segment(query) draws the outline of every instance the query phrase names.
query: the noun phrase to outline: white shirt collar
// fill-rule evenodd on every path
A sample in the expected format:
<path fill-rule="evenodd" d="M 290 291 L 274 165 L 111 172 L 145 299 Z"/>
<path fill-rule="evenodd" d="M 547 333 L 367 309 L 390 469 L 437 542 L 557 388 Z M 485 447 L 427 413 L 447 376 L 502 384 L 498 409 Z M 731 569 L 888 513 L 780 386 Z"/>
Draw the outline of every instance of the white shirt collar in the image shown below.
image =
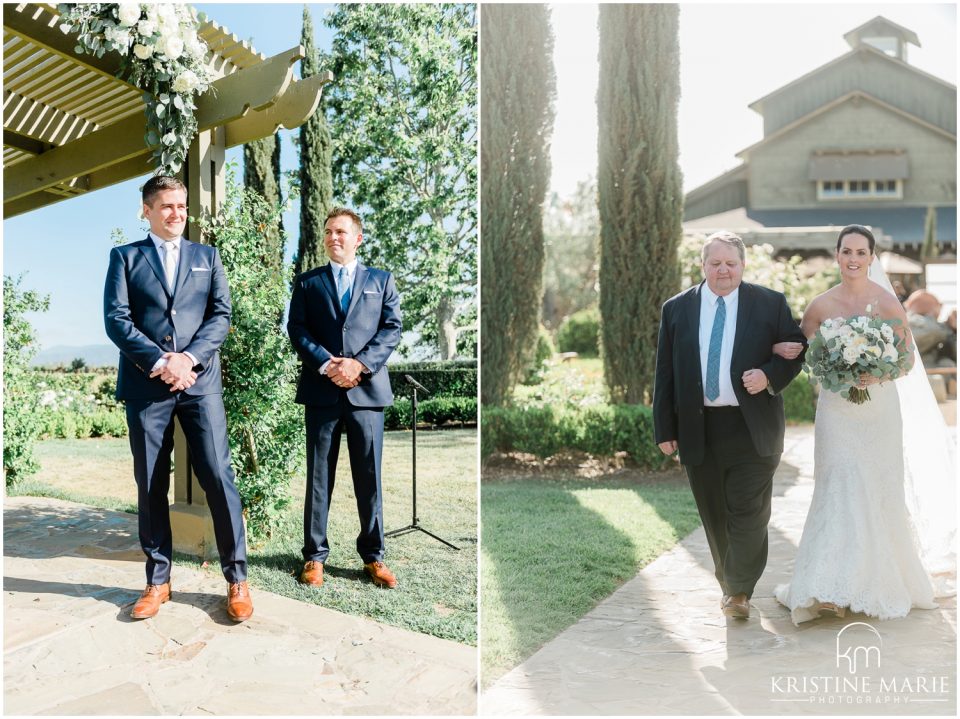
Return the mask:
<path fill-rule="evenodd" d="M 152 232 L 148 232 L 149 237 L 152 239 L 156 248 L 161 251 L 165 251 L 164 244 L 168 241 L 162 239 L 156 235 Z M 178 237 L 173 240 L 172 241 L 178 251 L 180 249 L 181 237 Z"/>
<path fill-rule="evenodd" d="M 341 267 L 346 267 L 348 274 L 352 276 L 355 272 L 358 261 L 355 256 L 354 259 L 344 265 L 342 265 L 332 260 L 328 260 L 335 277 L 339 274 Z"/>
<path fill-rule="evenodd" d="M 716 306 L 719 296 L 713 292 L 704 280 L 702 291 L 711 306 Z M 740 284 L 734 290 L 724 297 L 725 305 L 730 306 L 730 304 L 738 299 Z"/>

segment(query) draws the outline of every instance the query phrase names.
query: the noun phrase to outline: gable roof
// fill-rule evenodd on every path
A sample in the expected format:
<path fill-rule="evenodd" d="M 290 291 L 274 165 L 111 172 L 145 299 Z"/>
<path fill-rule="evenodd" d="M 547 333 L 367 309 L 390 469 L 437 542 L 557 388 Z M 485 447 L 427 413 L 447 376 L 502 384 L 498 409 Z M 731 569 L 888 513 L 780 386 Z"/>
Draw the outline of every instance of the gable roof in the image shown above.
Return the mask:
<path fill-rule="evenodd" d="M 881 51 L 869 45 L 860 45 L 846 53 L 756 100 L 747 106 L 762 116 L 764 113 L 764 104 L 785 92 L 800 85 L 838 65 L 858 55 L 874 56 L 894 65 L 908 70 L 920 77 L 932 81 L 949 89 L 956 91 L 956 86 L 945 80 L 922 70 L 902 60 L 892 57 Z"/>
<path fill-rule="evenodd" d="M 883 101 L 868 93 L 856 89 L 826 104 L 782 127 L 757 142 L 738 152 L 736 156 L 742 158 L 757 148 L 785 135 L 818 116 L 826 113 L 845 103 L 858 99 L 866 100 L 885 110 L 896 114 L 950 140 L 956 141 L 956 135 L 945 130 L 917 116 Z"/>

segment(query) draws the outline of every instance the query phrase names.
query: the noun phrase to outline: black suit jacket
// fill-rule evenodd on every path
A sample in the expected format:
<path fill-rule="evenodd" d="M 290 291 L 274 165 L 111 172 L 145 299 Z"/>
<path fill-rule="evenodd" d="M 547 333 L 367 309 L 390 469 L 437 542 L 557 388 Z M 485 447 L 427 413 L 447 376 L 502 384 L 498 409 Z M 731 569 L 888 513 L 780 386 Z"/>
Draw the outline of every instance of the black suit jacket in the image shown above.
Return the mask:
<path fill-rule="evenodd" d="M 318 373 L 325 362 L 336 356 L 353 358 L 361 362 L 370 370 L 370 374 L 362 374 L 358 385 L 346 391 L 348 402 L 357 407 L 383 407 L 393 404 L 393 397 L 385 362 L 401 340 L 400 299 L 391 273 L 358 263 L 350 302 L 346 314 L 342 311 L 337 295 L 336 282 L 329 264 L 307 271 L 296 277 L 293 288 L 287 329 L 293 345 L 303 364 L 295 401 L 309 406 L 329 406 L 337 403 L 344 390 L 336 386 L 329 377 Z"/>
<path fill-rule="evenodd" d="M 802 365 L 802 354 L 794 360 L 786 360 L 772 353 L 772 345 L 783 341 L 806 342 L 800 327 L 793 318 L 783 294 L 760 286 L 743 282 L 740 286 L 736 331 L 730 367 L 730 378 L 754 446 L 760 456 L 769 456 L 782 453 L 785 424 L 782 391 L 798 374 Z M 704 457 L 704 403 L 699 342 L 702 283 L 674 296 L 663 305 L 659 331 L 653 405 L 656 443 L 677 440 L 681 463 L 691 465 L 702 464 Z M 766 390 L 751 396 L 743 386 L 742 375 L 747 369 L 760 369 L 766 374 L 773 394 Z"/>

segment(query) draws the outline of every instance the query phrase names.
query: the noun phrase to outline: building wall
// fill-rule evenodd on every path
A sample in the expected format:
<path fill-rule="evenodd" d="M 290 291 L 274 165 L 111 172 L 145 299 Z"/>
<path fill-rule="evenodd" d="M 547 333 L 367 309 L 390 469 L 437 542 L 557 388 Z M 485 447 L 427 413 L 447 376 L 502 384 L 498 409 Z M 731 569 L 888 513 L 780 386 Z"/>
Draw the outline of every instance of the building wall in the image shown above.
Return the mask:
<path fill-rule="evenodd" d="M 733 209 L 745 207 L 748 201 L 748 189 L 747 180 L 733 180 L 714 189 L 685 200 L 684 209 L 684 220 L 689 220 L 721 213 Z"/>
<path fill-rule="evenodd" d="M 779 138 L 752 150 L 747 159 L 750 167 L 749 206 L 754 209 L 775 209 L 864 205 L 883 207 L 956 204 L 956 142 L 869 101 L 853 99 L 803 124 Z M 907 151 L 910 175 L 904 182 L 904 200 L 843 200 L 819 201 L 816 197 L 816 183 L 808 179 L 808 161 L 815 150 L 845 150 L 859 151 L 903 149 Z"/>
<path fill-rule="evenodd" d="M 863 91 L 889 104 L 909 112 L 953 134 L 957 131 L 957 101 L 956 90 L 921 74 L 909 67 L 871 51 L 863 51 L 849 55 L 826 70 L 817 73 L 763 102 L 764 136 L 769 135 L 793 121 L 836 99 L 856 90 Z"/>

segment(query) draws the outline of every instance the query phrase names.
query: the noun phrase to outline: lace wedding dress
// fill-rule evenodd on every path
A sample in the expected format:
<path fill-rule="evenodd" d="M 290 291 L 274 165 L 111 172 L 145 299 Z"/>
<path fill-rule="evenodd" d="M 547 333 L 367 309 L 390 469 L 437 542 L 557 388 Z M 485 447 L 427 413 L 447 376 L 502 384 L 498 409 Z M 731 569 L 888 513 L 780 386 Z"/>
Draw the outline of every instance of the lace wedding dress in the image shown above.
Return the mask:
<path fill-rule="evenodd" d="M 935 608 L 933 584 L 920 558 L 920 549 L 911 523 L 906 502 L 902 420 L 898 391 L 893 381 L 869 387 L 871 400 L 857 406 L 838 393 L 820 391 L 815 422 L 815 483 L 813 497 L 803 531 L 790 584 L 777 586 L 776 599 L 789 608 L 795 625 L 818 617 L 819 603 L 830 603 L 881 619 L 905 617 L 911 608 Z"/>

